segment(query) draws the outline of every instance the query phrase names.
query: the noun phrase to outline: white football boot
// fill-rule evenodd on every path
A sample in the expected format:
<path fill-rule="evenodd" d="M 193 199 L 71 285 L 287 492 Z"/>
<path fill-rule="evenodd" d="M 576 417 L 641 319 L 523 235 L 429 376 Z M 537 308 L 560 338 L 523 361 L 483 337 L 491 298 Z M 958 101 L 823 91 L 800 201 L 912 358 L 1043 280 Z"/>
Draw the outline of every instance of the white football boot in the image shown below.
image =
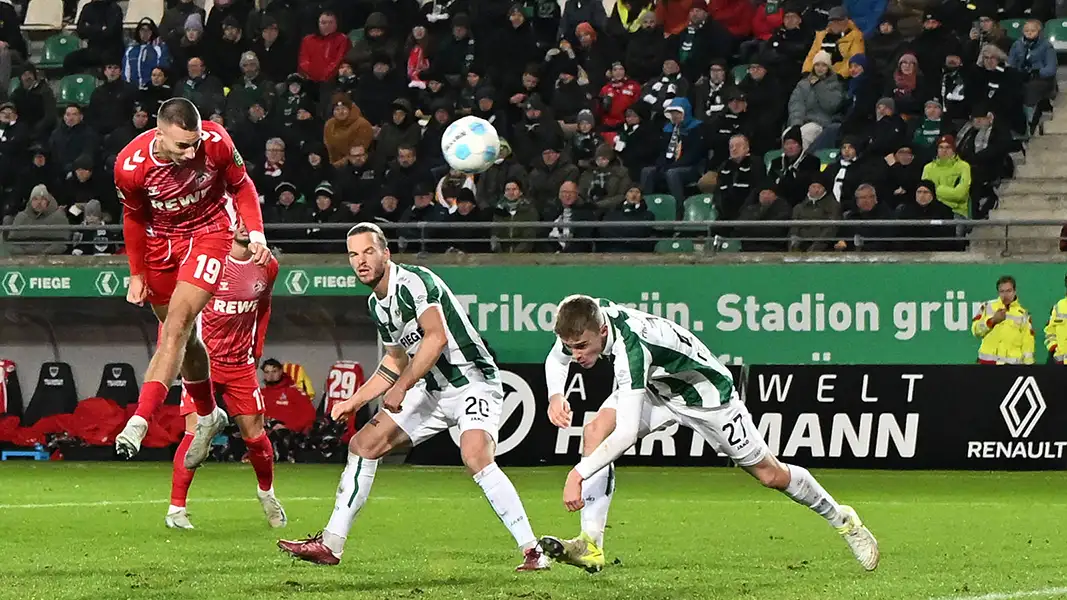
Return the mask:
<path fill-rule="evenodd" d="M 852 507 L 842 504 L 840 508 L 846 519 L 846 524 L 837 529 L 847 543 L 856 559 L 866 571 L 872 571 L 876 569 L 879 563 L 880 557 L 878 542 L 868 528 L 864 526 L 857 513 Z"/>
<path fill-rule="evenodd" d="M 148 427 L 148 422 L 142 417 L 135 415 L 129 419 L 121 432 L 116 436 L 115 443 L 116 453 L 126 459 L 130 459 L 138 454 L 143 440 L 147 433 Z"/>
<path fill-rule="evenodd" d="M 228 414 L 216 405 L 214 412 L 206 417 L 198 417 L 193 439 L 187 451 L 184 462 L 185 469 L 193 470 L 199 467 L 208 457 L 214 437 L 222 432 L 229 421 Z"/>

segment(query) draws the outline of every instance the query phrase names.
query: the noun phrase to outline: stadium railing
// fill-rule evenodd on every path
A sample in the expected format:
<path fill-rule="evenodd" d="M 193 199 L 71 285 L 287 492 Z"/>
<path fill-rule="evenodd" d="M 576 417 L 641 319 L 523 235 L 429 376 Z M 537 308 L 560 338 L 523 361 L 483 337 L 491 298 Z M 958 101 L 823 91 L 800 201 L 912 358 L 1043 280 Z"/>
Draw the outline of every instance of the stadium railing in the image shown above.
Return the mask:
<path fill-rule="evenodd" d="M 887 252 L 901 251 L 899 244 L 914 241 L 956 243 L 959 252 L 979 242 L 985 252 L 998 252 L 1001 256 L 1049 253 L 1060 241 L 1058 230 L 1065 225 L 1065 220 L 1044 219 L 942 220 L 857 220 L 705 221 L 616 221 L 570 222 L 567 227 L 575 232 L 567 241 L 578 243 L 687 241 L 683 246 L 701 255 L 735 251 L 746 242 L 837 242 L 843 240 L 859 248 L 875 243 L 888 243 Z M 528 242 L 546 245 L 558 241 L 548 235 L 551 230 L 560 227 L 556 222 L 535 221 L 531 222 L 414 222 L 408 223 L 376 222 L 394 242 L 417 252 L 417 246 L 423 242 L 445 247 L 451 243 L 489 242 L 498 241 L 494 230 L 534 229 L 539 233 L 533 237 L 506 237 L 500 240 L 510 244 Z M 295 249 L 307 248 L 334 240 L 340 242 L 354 223 L 268 223 L 265 228 L 271 244 Z M 0 226 L 0 256 L 3 248 L 55 242 L 51 240 L 12 241 L 7 239 L 10 231 L 29 231 L 54 232 L 58 229 L 88 233 L 106 230 L 114 240 L 108 243 L 116 248 L 122 246 L 120 225 L 62 227 L 45 225 Z M 822 227 L 835 226 L 842 229 L 866 228 L 886 233 L 878 236 L 848 235 L 843 234 L 828 237 L 735 235 L 734 230 L 780 230 L 795 227 Z M 954 231 L 953 235 L 933 236 L 913 235 L 916 227 L 937 227 Z M 647 227 L 649 235 L 642 237 L 615 235 L 612 231 Z M 454 232 L 482 231 L 485 235 L 474 239 Z M 311 230 L 318 230 L 317 237 L 309 239 L 305 234 Z M 1041 242 L 1030 248 L 1019 242 Z M 1058 232 L 1050 235 L 1049 231 L 1033 228 L 1054 228 Z M 87 236 L 81 243 L 91 243 Z"/>

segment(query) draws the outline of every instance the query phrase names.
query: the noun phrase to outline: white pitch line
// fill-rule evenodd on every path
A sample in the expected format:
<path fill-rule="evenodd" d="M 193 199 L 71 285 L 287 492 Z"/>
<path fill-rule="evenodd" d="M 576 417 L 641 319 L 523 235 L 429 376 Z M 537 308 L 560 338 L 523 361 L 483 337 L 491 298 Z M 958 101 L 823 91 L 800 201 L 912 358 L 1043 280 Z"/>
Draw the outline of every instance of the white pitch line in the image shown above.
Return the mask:
<path fill-rule="evenodd" d="M 105 500 L 96 501 L 43 503 L 0 504 L 0 510 L 74 508 L 117 507 L 136 505 L 167 504 L 166 498 L 153 499 Z M 889 507 L 944 506 L 998 508 L 1019 508 L 1021 503 L 1014 502 L 925 501 L 892 501 L 867 500 L 859 502 L 856 506 L 885 506 Z M 741 504 L 787 504 L 784 498 L 762 499 L 738 499 L 734 500 L 718 499 L 638 498 L 621 498 L 620 501 L 626 503 L 642 503 L 649 502 L 675 504 L 734 505 Z M 404 497 L 384 496 L 370 496 L 373 501 L 460 502 L 467 501 L 482 501 L 482 496 L 466 496 L 445 497 L 423 496 Z M 253 497 L 218 497 L 214 498 L 194 498 L 189 501 L 194 504 L 203 503 L 237 503 L 258 501 Z M 289 497 L 283 496 L 278 499 L 287 502 L 320 501 L 332 501 L 335 497 L 317 496 L 301 496 Z M 1067 507 L 1067 503 L 1053 503 L 1030 503 L 1029 507 Z M 943 600 L 973 600 L 969 598 L 952 599 L 947 598 Z M 988 600 L 996 600 L 995 596 Z"/>
<path fill-rule="evenodd" d="M 1058 587 L 1054 588 L 1048 588 L 1026 591 L 995 593 L 991 593 L 983 595 L 969 596 L 957 596 L 937 598 L 932 600 L 1012 600 L 1026 598 L 1034 598 L 1060 596 L 1067 596 L 1067 587 Z"/>

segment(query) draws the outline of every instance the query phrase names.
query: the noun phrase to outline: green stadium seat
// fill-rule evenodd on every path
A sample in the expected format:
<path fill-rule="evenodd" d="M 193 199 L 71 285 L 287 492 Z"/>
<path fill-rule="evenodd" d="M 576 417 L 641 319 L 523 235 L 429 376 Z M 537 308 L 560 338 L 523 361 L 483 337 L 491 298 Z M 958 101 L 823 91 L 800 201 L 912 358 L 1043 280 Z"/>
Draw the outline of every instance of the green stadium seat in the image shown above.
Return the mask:
<path fill-rule="evenodd" d="M 20 77 L 13 77 L 10 79 L 8 93 L 9 96 L 14 93 L 21 83 Z"/>
<path fill-rule="evenodd" d="M 59 33 L 45 40 L 41 57 L 38 66 L 44 69 L 54 69 L 62 67 L 64 59 L 70 54 L 80 48 L 80 39 L 75 35 L 64 33 Z"/>
<path fill-rule="evenodd" d="M 358 42 L 364 39 L 365 35 L 365 30 L 362 28 L 351 30 L 348 34 L 348 36 L 353 45 Z"/>
<path fill-rule="evenodd" d="M 714 194 L 697 194 L 686 199 L 683 204 L 683 221 L 716 221 L 718 216 L 716 207 L 713 202 Z"/>
<path fill-rule="evenodd" d="M 63 107 L 71 105 L 86 106 L 89 102 L 92 94 L 96 87 L 97 82 L 94 76 L 87 74 L 74 74 L 66 76 L 60 81 L 57 99 L 57 105 Z"/>
<path fill-rule="evenodd" d="M 749 65 L 745 64 L 734 66 L 734 68 L 731 71 L 735 84 L 739 83 L 747 76 L 748 72 Z"/>
<path fill-rule="evenodd" d="M 1022 29 L 1027 20 L 1023 18 L 1017 19 L 1006 19 L 999 21 L 1000 26 L 1003 28 L 1007 36 L 1012 40 L 1016 40 L 1022 37 Z"/>
<path fill-rule="evenodd" d="M 1067 19 L 1052 19 L 1046 22 L 1044 31 L 1050 42 L 1057 52 L 1067 52 Z"/>
<path fill-rule="evenodd" d="M 654 215 L 657 221 L 675 221 L 677 218 L 677 201 L 671 194 L 645 194 L 644 199 L 650 210 Z M 669 226 L 657 226 L 657 229 L 669 229 Z"/>
<path fill-rule="evenodd" d="M 741 245 L 738 240 L 723 238 L 716 236 L 714 243 L 714 251 L 717 253 L 737 253 L 741 251 Z"/>
<path fill-rule="evenodd" d="M 766 153 L 763 158 L 765 167 L 765 172 L 769 173 L 771 166 L 772 162 L 783 155 L 783 150 L 771 150 Z"/>
<path fill-rule="evenodd" d="M 681 239 L 674 239 L 660 240 L 655 247 L 655 252 L 660 253 L 691 253 L 695 251 L 693 240 Z"/>
<path fill-rule="evenodd" d="M 522 6 L 522 12 L 526 19 L 529 19 L 533 18 L 534 12 L 534 6 Z"/>

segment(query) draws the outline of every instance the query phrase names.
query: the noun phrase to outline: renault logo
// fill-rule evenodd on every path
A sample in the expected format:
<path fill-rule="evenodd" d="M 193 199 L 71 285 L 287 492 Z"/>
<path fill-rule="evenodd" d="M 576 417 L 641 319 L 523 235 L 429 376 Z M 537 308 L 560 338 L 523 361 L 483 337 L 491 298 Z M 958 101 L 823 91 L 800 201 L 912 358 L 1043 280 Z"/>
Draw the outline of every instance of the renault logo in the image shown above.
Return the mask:
<path fill-rule="evenodd" d="M 1001 413 L 1012 437 L 1017 438 L 1027 438 L 1031 433 L 1047 408 L 1039 387 L 1033 376 L 1019 376 L 1000 404 Z"/>

